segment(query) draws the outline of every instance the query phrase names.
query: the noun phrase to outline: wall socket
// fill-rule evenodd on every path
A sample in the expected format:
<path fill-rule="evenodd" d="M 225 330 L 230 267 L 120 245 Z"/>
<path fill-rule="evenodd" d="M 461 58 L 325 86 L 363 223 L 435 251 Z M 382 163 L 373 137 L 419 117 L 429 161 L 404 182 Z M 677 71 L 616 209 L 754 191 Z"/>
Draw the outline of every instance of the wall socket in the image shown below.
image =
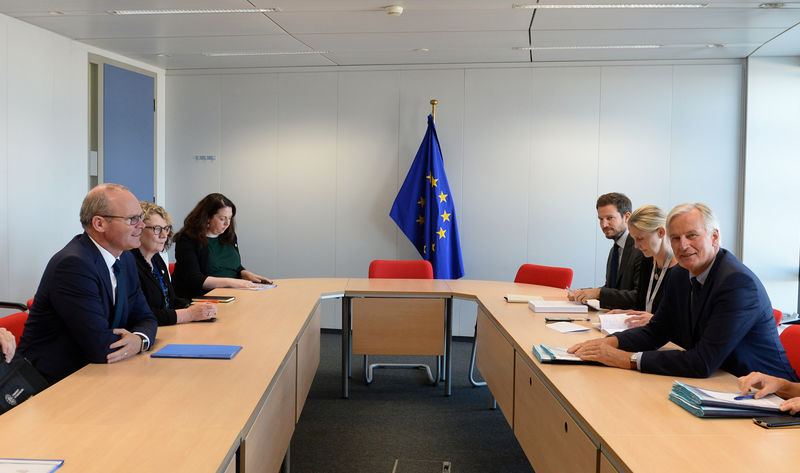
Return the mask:
<path fill-rule="evenodd" d="M 194 159 L 200 161 L 212 161 L 216 160 L 217 157 L 213 155 L 196 155 L 195 154 Z"/>

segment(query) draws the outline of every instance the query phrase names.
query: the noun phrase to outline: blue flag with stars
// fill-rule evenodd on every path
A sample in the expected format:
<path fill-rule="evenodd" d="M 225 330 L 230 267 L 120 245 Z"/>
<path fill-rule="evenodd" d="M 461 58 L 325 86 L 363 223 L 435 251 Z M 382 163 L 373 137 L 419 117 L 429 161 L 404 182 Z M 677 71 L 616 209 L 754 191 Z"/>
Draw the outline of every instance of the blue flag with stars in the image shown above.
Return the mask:
<path fill-rule="evenodd" d="M 404 182 L 393 204 L 390 215 L 403 232 L 415 246 L 422 257 L 432 264 L 435 279 L 458 279 L 464 275 L 454 204 L 445 173 L 443 160 L 432 116 L 429 114 L 427 131 Z"/>

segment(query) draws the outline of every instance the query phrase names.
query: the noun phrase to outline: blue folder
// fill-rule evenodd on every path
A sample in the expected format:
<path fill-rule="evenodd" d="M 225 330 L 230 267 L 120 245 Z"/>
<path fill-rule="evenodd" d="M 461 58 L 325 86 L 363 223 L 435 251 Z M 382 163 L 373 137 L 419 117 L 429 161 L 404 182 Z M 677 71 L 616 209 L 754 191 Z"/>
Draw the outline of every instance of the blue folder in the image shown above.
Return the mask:
<path fill-rule="evenodd" d="M 242 346 L 226 345 L 204 345 L 182 344 L 168 344 L 156 352 L 152 353 L 150 357 L 159 358 L 193 358 L 216 359 L 230 359 L 243 348 Z"/>

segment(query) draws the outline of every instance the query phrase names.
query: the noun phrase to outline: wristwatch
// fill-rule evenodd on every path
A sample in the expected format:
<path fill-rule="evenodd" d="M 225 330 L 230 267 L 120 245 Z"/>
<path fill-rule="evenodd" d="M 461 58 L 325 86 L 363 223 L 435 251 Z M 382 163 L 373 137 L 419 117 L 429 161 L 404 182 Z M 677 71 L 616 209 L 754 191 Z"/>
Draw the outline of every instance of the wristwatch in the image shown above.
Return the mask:
<path fill-rule="evenodd" d="M 141 346 L 140 353 L 143 352 L 148 351 L 150 346 L 149 340 L 143 335 L 139 333 L 136 333 L 137 336 L 139 336 L 142 342 Z"/>
<path fill-rule="evenodd" d="M 637 364 L 638 358 L 638 352 L 634 353 L 632 353 L 630 357 L 630 369 L 635 370 L 639 369 L 638 368 L 638 362 Z"/>

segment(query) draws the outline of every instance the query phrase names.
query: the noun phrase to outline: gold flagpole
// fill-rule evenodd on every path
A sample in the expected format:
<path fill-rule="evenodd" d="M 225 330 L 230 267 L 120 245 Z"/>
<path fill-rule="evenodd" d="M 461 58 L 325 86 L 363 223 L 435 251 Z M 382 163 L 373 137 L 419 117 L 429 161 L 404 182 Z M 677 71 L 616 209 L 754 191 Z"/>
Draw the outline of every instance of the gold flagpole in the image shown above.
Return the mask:
<path fill-rule="evenodd" d="M 430 100 L 430 102 L 432 107 L 432 111 L 431 113 L 434 123 L 436 118 L 435 113 L 436 105 L 438 104 L 438 100 L 434 99 Z"/>

